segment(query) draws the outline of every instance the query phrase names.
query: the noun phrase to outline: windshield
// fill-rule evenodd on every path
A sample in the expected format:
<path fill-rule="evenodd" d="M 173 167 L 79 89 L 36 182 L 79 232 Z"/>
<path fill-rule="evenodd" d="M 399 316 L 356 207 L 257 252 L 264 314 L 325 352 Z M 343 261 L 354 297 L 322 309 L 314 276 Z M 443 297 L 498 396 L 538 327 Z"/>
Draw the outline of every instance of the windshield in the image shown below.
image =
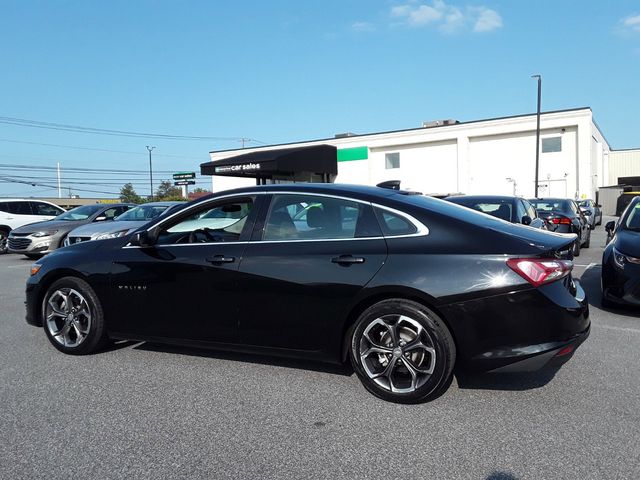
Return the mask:
<path fill-rule="evenodd" d="M 569 202 L 566 200 L 553 200 L 555 199 L 539 200 L 534 199 L 530 201 L 539 212 L 549 211 L 569 212 L 570 210 Z"/>
<path fill-rule="evenodd" d="M 629 230 L 640 231 L 640 201 L 635 201 L 635 203 L 630 206 L 626 218 L 623 223 L 624 227 Z"/>
<path fill-rule="evenodd" d="M 100 210 L 104 208 L 104 205 L 86 205 L 77 207 L 62 214 L 56 217 L 55 220 L 74 221 L 81 221 L 87 219 Z"/>
<path fill-rule="evenodd" d="M 147 221 L 156 218 L 168 209 L 171 205 L 141 205 L 129 210 L 115 218 L 115 221 Z"/>
<path fill-rule="evenodd" d="M 581 200 L 583 201 L 579 201 L 578 204 L 581 207 L 590 207 L 591 205 L 589 200 Z"/>

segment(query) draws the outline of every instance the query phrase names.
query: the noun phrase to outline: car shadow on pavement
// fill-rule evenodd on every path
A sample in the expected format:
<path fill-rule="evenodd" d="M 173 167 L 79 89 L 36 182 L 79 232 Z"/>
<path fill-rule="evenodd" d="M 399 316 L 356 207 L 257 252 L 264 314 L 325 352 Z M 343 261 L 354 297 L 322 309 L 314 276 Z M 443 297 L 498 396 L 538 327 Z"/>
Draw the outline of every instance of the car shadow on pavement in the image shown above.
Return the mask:
<path fill-rule="evenodd" d="M 496 471 L 494 472 L 493 472 L 484 479 L 487 480 L 518 480 L 518 477 L 515 476 L 509 473 L 497 471 Z"/>
<path fill-rule="evenodd" d="M 289 368 L 327 373 L 346 376 L 351 376 L 354 372 L 350 365 L 335 365 L 305 360 L 283 358 L 257 354 L 248 354 L 233 352 L 229 352 L 191 347 L 186 347 L 148 342 L 144 342 L 132 348 L 138 350 L 195 356 L 240 362 Z"/>
<path fill-rule="evenodd" d="M 622 306 L 608 307 L 602 306 L 601 275 L 602 268 L 598 265 L 588 269 L 582 275 L 579 280 L 587 296 L 587 300 L 590 305 L 606 312 L 611 313 L 639 318 L 640 318 L 640 311 L 631 307 Z"/>
<path fill-rule="evenodd" d="M 463 371 L 457 371 L 455 374 L 459 388 L 464 389 L 494 390 L 522 391 L 535 389 L 543 387 L 549 383 L 555 376 L 560 367 L 548 367 L 534 372 L 502 373 L 483 373 Z"/>

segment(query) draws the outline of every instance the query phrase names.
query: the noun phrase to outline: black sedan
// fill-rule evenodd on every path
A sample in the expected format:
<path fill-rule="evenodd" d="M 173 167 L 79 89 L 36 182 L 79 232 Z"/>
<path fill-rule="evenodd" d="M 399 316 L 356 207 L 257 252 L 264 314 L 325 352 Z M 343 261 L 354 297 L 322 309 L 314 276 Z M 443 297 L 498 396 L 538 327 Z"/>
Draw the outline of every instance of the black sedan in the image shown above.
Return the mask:
<path fill-rule="evenodd" d="M 604 306 L 611 306 L 615 304 L 640 305 L 640 197 L 636 197 L 630 203 L 617 223 L 610 221 L 604 226 L 608 234 L 613 236 L 603 252 L 602 267 L 602 302 Z"/>
<path fill-rule="evenodd" d="M 530 201 L 534 206 L 538 212 L 539 216 L 547 222 L 547 229 L 559 233 L 572 233 L 578 235 L 578 240 L 573 247 L 573 256 L 579 256 L 581 248 L 588 248 L 590 244 L 591 230 L 589 226 L 589 221 L 579 207 L 576 201 L 570 199 L 556 198 L 546 198 L 544 199 L 531 199 Z"/>
<path fill-rule="evenodd" d="M 448 201 L 471 208 L 477 211 L 488 214 L 512 223 L 518 223 L 536 228 L 546 229 L 546 222 L 538 216 L 537 211 L 528 200 L 513 196 L 470 195 L 457 195 L 446 197 Z"/>
<path fill-rule="evenodd" d="M 98 242 L 84 242 L 59 250 L 34 264 L 27 285 L 27 323 L 42 327 L 55 348 L 72 355 L 98 351 L 110 339 L 144 340 L 310 359 L 338 363 L 349 360 L 365 387 L 373 394 L 391 401 L 410 403 L 433 399 L 449 385 L 454 365 L 487 371 L 528 371 L 566 362 L 591 330 L 584 290 L 571 276 L 572 262 L 564 258 L 575 238 L 504 222 L 445 201 L 377 187 L 310 184 L 259 186 L 223 192 L 200 199 L 125 236 Z"/>

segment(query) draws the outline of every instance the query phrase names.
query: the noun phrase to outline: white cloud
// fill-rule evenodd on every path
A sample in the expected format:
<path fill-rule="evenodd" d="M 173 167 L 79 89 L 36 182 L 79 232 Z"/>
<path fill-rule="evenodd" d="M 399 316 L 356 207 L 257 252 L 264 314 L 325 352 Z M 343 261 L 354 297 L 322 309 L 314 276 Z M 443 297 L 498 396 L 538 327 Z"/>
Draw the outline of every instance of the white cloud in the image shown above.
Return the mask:
<path fill-rule="evenodd" d="M 443 0 L 432 0 L 430 4 L 413 2 L 395 6 L 391 8 L 390 14 L 392 18 L 400 19 L 402 24 L 412 27 L 436 26 L 440 31 L 451 34 L 466 29 L 479 33 L 486 33 L 502 27 L 502 19 L 497 11 L 481 6 L 477 7 L 467 6 L 461 7 L 445 3 Z"/>
<path fill-rule="evenodd" d="M 371 32 L 375 31 L 375 27 L 372 23 L 368 22 L 359 21 L 355 22 L 351 25 L 352 30 L 356 32 Z"/>
<path fill-rule="evenodd" d="M 640 33 L 640 15 L 631 15 L 621 20 L 621 24 L 624 29 L 631 32 L 635 32 Z"/>

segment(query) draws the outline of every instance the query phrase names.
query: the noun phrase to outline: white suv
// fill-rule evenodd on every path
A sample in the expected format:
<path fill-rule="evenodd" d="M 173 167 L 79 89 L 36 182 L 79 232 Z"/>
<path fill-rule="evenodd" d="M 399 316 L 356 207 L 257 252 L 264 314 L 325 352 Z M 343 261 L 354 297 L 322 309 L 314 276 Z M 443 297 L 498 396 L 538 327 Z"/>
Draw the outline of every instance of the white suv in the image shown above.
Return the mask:
<path fill-rule="evenodd" d="M 0 254 L 7 253 L 7 239 L 10 231 L 27 224 L 40 221 L 49 220 L 64 212 L 65 210 L 51 203 L 42 200 L 24 199 L 4 199 L 0 198 Z"/>

